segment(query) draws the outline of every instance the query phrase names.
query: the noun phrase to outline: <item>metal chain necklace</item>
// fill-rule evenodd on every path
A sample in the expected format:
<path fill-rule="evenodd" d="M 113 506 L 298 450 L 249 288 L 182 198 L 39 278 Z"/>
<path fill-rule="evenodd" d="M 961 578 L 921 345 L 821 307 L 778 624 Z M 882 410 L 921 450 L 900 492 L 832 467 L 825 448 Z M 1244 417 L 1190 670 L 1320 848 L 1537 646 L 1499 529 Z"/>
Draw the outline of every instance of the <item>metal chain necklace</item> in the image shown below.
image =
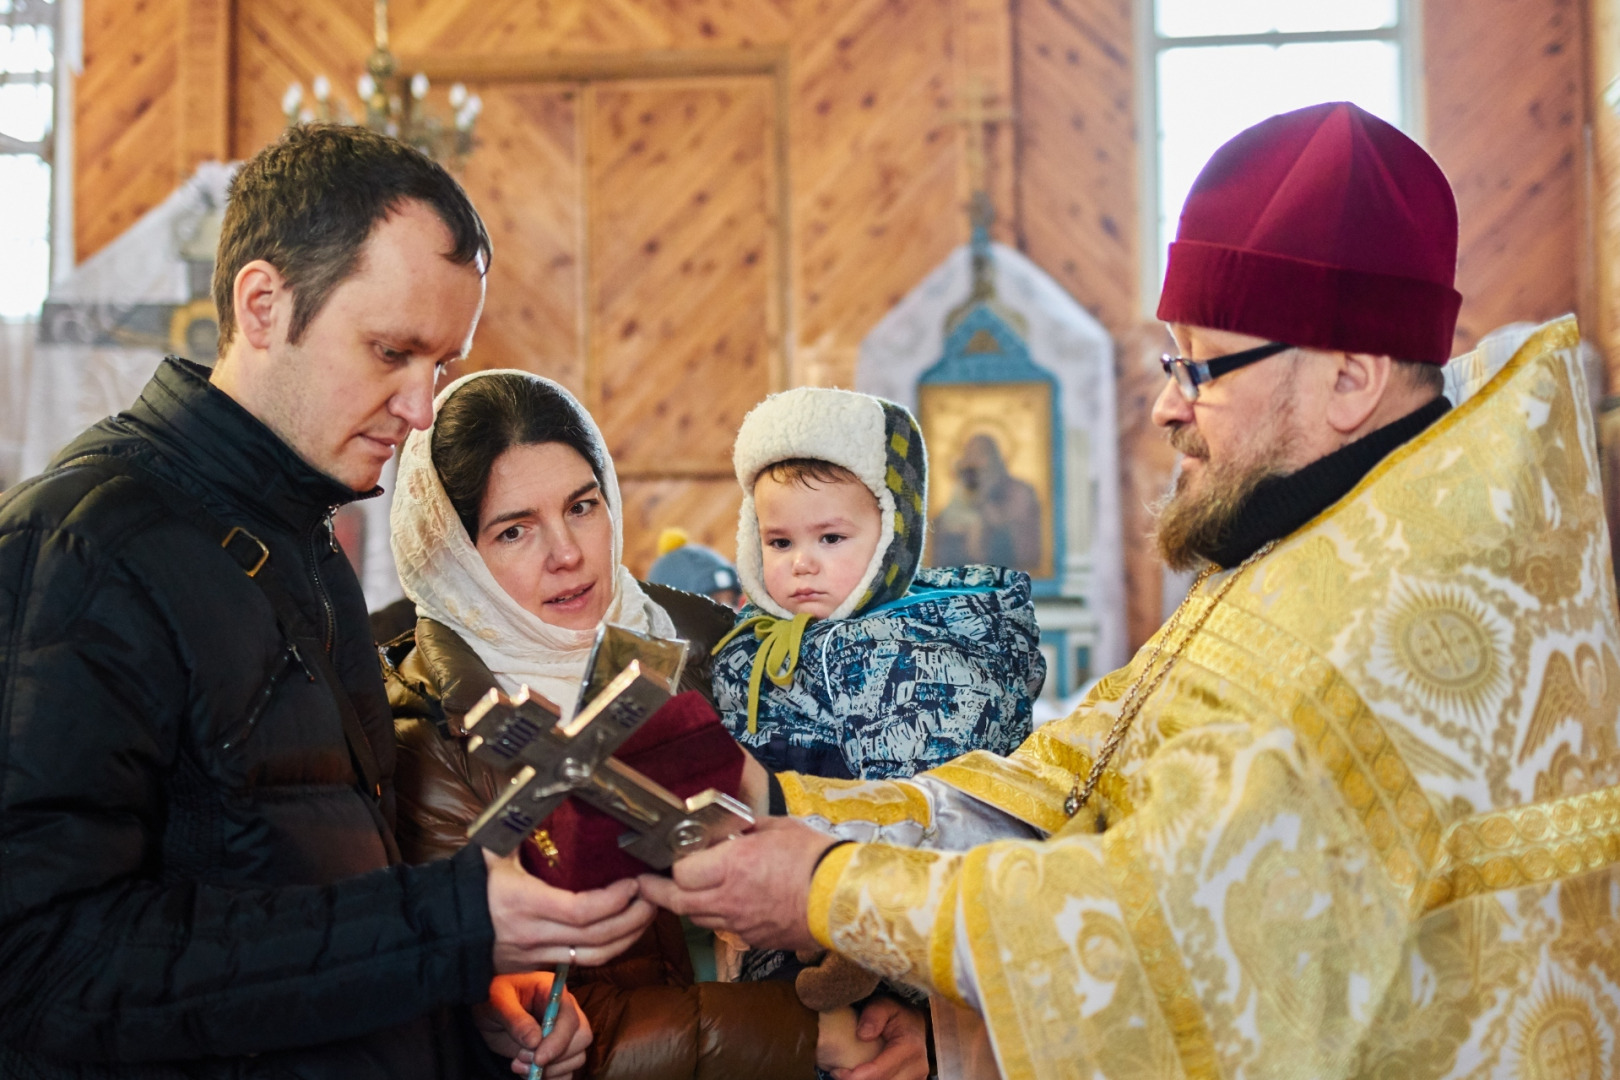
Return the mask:
<path fill-rule="evenodd" d="M 1212 565 L 1202 571 L 1166 625 L 1164 632 L 1148 658 L 1141 673 L 1128 690 L 1107 738 L 1082 785 L 1078 774 L 1064 805 L 1065 814 L 1072 819 L 1090 799 L 1110 762 L 1148 698 L 1161 683 L 1189 643 L 1232 587 L 1250 565 L 1270 552 L 1277 543 L 1273 539 L 1243 560 L 1220 586 L 1206 608 L 1155 672 L 1155 667 L 1166 645 L 1174 636 L 1184 613 L 1202 586 L 1217 569 Z M 1099 815 L 1099 832 L 1102 823 Z"/>

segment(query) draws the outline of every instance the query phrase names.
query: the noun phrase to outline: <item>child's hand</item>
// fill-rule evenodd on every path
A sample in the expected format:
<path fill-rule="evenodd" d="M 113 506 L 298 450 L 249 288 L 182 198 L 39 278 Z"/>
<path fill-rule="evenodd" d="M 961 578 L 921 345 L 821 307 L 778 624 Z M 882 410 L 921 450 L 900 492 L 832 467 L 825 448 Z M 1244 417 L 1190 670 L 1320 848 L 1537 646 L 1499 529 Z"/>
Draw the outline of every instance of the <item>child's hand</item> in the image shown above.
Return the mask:
<path fill-rule="evenodd" d="M 745 761 L 739 784 L 738 796 L 754 813 L 756 821 L 769 816 L 769 773 L 745 747 L 743 751 L 745 756 Z"/>
<path fill-rule="evenodd" d="M 554 975 L 547 971 L 495 976 L 491 983 L 489 1000 L 473 1009 L 475 1022 L 491 1051 L 512 1059 L 512 1072 L 526 1076 L 531 1061 L 538 1060 L 545 1068 L 546 1080 L 565 1080 L 585 1065 L 585 1053 L 593 1038 L 590 1025 L 572 994 L 564 990 L 553 1031 L 542 1040 L 540 1018 L 544 1014 Z"/>
<path fill-rule="evenodd" d="M 856 1067 L 874 1059 L 882 1049 L 882 1041 L 878 1038 L 863 1042 L 857 1035 L 857 1017 L 852 1007 L 845 1006 L 818 1014 L 818 1035 L 816 1051 L 816 1065 L 820 1070 L 829 1071 Z"/>
<path fill-rule="evenodd" d="M 923 1012 L 885 996 L 877 996 L 862 1009 L 857 1028 L 857 1037 L 873 1038 L 882 1049 L 876 1058 L 853 1069 L 833 1071 L 833 1080 L 925 1080 L 929 1073 L 929 1063 L 926 1022 Z"/>

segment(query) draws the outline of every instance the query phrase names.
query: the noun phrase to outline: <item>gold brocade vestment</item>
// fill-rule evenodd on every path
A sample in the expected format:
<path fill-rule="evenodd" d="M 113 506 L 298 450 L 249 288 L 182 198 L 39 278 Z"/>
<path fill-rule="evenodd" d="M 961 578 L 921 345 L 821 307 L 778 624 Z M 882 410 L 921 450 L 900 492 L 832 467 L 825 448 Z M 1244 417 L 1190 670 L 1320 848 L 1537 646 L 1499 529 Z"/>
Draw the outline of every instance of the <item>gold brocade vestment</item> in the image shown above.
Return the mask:
<path fill-rule="evenodd" d="M 1069 823 L 1060 809 L 1076 774 L 1084 775 L 1152 645 L 1100 684 L 1072 716 L 1043 727 L 1008 760 L 974 753 L 907 783 L 876 784 L 784 776 L 789 809 L 847 834 L 904 841 L 841 846 L 824 861 L 813 882 L 810 919 L 817 938 L 878 971 L 978 1005 L 1005 1077 L 1514 1077 L 1566 1080 L 1620 1076 L 1620 635 L 1589 403 L 1574 353 L 1578 330 L 1568 318 L 1540 328 L 1482 389 L 1381 463 L 1349 494 L 1247 569 L 1146 704 L 1094 800 L 1110 822 L 1101 835 L 1090 807 Z M 964 795 L 1047 837 L 963 845 L 948 834 Z M 1190 603 L 1191 624 L 1226 576 L 1218 573 Z"/>

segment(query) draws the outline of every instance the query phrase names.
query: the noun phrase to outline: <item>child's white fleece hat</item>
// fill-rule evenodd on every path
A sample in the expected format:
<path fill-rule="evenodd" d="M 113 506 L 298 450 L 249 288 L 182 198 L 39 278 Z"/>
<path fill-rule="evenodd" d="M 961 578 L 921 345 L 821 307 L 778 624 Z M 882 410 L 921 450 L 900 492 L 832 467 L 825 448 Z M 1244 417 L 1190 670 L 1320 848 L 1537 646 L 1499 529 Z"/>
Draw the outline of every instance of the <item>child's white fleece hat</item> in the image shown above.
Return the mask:
<path fill-rule="evenodd" d="M 862 580 L 828 617 L 838 619 L 904 596 L 923 557 L 926 523 L 926 449 L 916 420 L 904 407 L 869 395 L 836 389 L 804 387 L 769 396 L 746 415 L 734 443 L 734 471 L 744 491 L 737 537 L 737 572 L 747 597 L 757 606 L 782 619 L 792 614 L 772 599 L 764 587 L 762 546 L 753 494 L 755 479 L 770 465 L 793 458 L 819 459 L 849 469 L 878 500 L 882 534 Z"/>

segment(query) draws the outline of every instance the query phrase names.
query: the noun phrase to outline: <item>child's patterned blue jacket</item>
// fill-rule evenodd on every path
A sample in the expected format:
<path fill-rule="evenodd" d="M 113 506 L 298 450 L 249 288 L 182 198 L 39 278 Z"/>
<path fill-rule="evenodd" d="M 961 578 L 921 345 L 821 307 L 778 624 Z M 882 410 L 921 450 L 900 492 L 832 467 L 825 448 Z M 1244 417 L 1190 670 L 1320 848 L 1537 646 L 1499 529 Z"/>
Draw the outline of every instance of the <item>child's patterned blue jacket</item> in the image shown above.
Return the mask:
<path fill-rule="evenodd" d="M 880 778 L 907 777 L 978 748 L 1008 754 L 1030 734 L 1032 703 L 1046 677 L 1027 573 L 988 566 L 919 570 L 907 594 L 855 616 L 811 622 L 803 634 L 794 678 L 786 688 L 762 679 L 755 732 L 748 731 L 748 691 L 758 643 L 752 634 L 742 633 L 722 647 L 713 669 L 714 695 L 728 730 L 770 770 L 800 772 L 825 777 Z M 741 618 L 765 614 L 750 604 Z"/>

